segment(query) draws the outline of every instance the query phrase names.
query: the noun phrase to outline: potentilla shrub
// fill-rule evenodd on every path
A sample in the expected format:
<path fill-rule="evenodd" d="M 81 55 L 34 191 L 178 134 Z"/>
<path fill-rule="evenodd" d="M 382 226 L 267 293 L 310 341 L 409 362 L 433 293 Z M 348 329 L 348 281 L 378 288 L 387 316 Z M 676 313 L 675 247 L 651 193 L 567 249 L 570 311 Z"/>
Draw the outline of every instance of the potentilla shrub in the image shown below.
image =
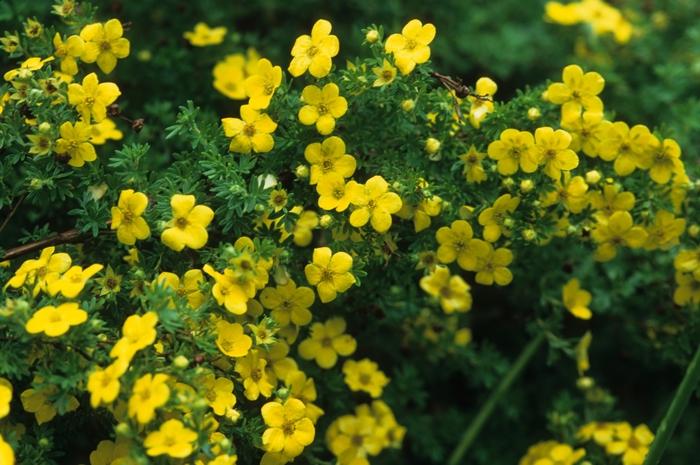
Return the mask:
<path fill-rule="evenodd" d="M 564 337 L 561 327 L 569 320 L 589 321 L 612 304 L 595 298 L 617 284 L 597 276 L 611 268 L 622 279 L 658 256 L 666 266 L 644 282 L 662 312 L 689 312 L 700 304 L 700 257 L 692 184 L 675 141 L 642 125 L 615 120 L 603 104 L 604 77 L 573 64 L 564 68 L 560 81 L 523 91 L 510 101 L 496 102 L 497 83 L 485 76 L 472 87 L 432 69 L 429 60 L 436 27 L 413 18 L 400 31 L 386 34 L 380 26 L 366 29 L 367 56 L 339 63 L 340 40 L 322 18 L 292 44 L 290 62 L 283 68 L 253 51 L 224 56 L 212 71 L 212 90 L 244 104 L 222 115 L 184 101 L 170 127 L 149 130 L 157 150 L 140 140 L 138 132 L 160 125 L 128 115 L 128 93 L 109 76 L 122 60 L 131 59 L 133 40 L 119 19 L 98 20 L 91 9 L 65 1 L 55 9 L 63 21 L 56 29 L 27 19 L 22 33 L 6 35 L 1 46 L 19 65 L 5 72 L 0 108 L 2 187 L 0 203 L 8 213 L 0 231 L 29 211 L 26 240 L 4 236 L 3 305 L 0 314 L 0 454 L 3 463 L 63 463 L 72 459 L 76 445 L 88 443 L 90 464 L 191 463 L 197 464 L 380 463 L 412 435 L 405 382 L 433 369 L 427 359 L 413 366 L 414 375 L 394 369 L 403 349 L 414 347 L 438 357 L 471 353 L 470 315 L 498 305 L 492 296 L 480 303 L 481 289 L 502 288 L 498 295 L 529 296 L 528 330 L 577 361 L 580 388 L 597 408 L 576 419 L 576 428 L 530 448 L 520 463 L 573 464 L 587 454 L 639 465 L 654 437 L 650 429 L 609 418 L 611 401 L 588 373 L 590 333 Z M 193 52 L 222 43 L 228 30 L 200 24 L 183 34 Z"/>

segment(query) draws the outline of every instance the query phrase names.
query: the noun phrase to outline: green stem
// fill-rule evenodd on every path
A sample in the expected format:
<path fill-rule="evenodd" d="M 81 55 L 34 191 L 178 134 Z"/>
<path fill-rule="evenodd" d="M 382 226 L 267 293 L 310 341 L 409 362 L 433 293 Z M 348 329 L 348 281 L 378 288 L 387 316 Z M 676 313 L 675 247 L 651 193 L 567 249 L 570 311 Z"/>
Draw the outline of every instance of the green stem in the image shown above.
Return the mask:
<path fill-rule="evenodd" d="M 665 449 L 689 401 L 692 394 L 697 387 L 700 381 L 700 347 L 699 345 L 694 356 L 687 368 L 685 375 L 678 388 L 669 408 L 659 426 L 654 440 L 646 457 L 644 465 L 658 465 Z"/>
<path fill-rule="evenodd" d="M 448 461 L 448 465 L 458 465 L 462 459 L 501 399 L 529 362 L 545 340 L 545 333 L 541 332 L 527 344 L 509 370 L 497 386 L 491 393 L 485 404 L 481 408 L 464 433 L 459 443 L 451 455 Z"/>

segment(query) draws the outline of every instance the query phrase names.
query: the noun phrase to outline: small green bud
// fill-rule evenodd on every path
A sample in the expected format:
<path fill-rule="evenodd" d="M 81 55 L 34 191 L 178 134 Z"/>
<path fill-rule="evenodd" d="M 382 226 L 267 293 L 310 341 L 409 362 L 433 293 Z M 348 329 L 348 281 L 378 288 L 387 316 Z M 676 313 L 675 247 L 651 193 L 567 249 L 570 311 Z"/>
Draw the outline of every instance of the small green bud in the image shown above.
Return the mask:
<path fill-rule="evenodd" d="M 539 108 L 535 107 L 530 107 L 527 112 L 527 116 L 529 120 L 534 121 L 538 120 L 541 116 L 541 112 Z"/>
<path fill-rule="evenodd" d="M 529 179 L 526 179 L 521 181 L 520 186 L 520 190 L 523 194 L 531 192 L 534 189 L 535 185 L 533 181 Z"/>
<path fill-rule="evenodd" d="M 379 39 L 379 33 L 376 29 L 372 29 L 366 32 L 365 38 L 366 42 L 372 44 L 378 41 Z"/>
<path fill-rule="evenodd" d="M 333 222 L 333 218 L 332 216 L 328 214 L 323 214 L 319 219 L 319 224 L 321 228 L 326 229 L 331 226 Z"/>
<path fill-rule="evenodd" d="M 440 141 L 434 138 L 428 138 L 425 143 L 425 151 L 429 154 L 434 154 L 438 152 L 441 146 L 441 145 Z"/>
<path fill-rule="evenodd" d="M 401 102 L 401 107 L 403 111 L 407 112 L 411 112 L 415 107 L 415 101 L 411 99 L 406 99 Z"/>
<path fill-rule="evenodd" d="M 295 168 L 295 176 L 299 179 L 305 179 L 309 177 L 309 169 L 307 165 L 301 164 Z"/>
<path fill-rule="evenodd" d="M 189 365 L 189 361 L 186 356 L 181 355 L 179 355 L 173 359 L 173 365 L 177 368 L 183 369 L 187 367 Z"/>

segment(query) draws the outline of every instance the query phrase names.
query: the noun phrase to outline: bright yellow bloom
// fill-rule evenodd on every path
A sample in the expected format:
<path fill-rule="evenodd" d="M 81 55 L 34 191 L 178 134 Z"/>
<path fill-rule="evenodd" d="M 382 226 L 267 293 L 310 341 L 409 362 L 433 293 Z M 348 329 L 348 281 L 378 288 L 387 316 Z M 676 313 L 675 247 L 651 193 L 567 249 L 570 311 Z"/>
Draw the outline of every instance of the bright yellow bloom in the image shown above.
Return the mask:
<path fill-rule="evenodd" d="M 216 330 L 217 336 L 216 343 L 221 352 L 230 357 L 242 357 L 247 355 L 252 345 L 252 338 L 244 333 L 243 325 L 236 323 L 230 323 L 224 320 L 219 320 L 216 324 Z"/>
<path fill-rule="evenodd" d="M 437 252 L 437 257 L 440 262 L 446 264 L 454 262 L 456 259 L 458 264 L 462 269 L 472 271 L 475 269 L 477 256 L 484 254 L 487 250 L 487 245 L 484 241 L 473 238 L 473 231 L 471 225 L 467 222 L 463 220 L 455 220 L 449 227 L 445 226 L 441 227 L 436 233 L 436 239 L 439 245 Z"/>
<path fill-rule="evenodd" d="M 143 315 L 131 315 L 125 321 L 122 327 L 122 337 L 113 347 L 110 352 L 111 357 L 130 361 L 137 351 L 144 349 L 154 343 L 157 333 L 155 327 L 158 321 L 158 315 L 154 312 L 148 312 Z"/>
<path fill-rule="evenodd" d="M 560 129 L 555 130 L 549 127 L 542 127 L 535 130 L 535 144 L 540 162 L 544 164 L 544 173 L 556 181 L 560 178 L 562 170 L 569 171 L 577 167 L 579 162 L 578 157 L 574 151 L 569 148 L 572 138 L 568 132 Z"/>
<path fill-rule="evenodd" d="M 205 280 L 202 271 L 198 269 L 192 269 L 185 272 L 181 280 L 175 273 L 165 272 L 160 273 L 157 279 L 157 282 L 174 290 L 179 297 L 185 297 L 190 307 L 194 309 L 198 308 L 203 302 L 205 298 L 204 294 L 199 289 Z"/>
<path fill-rule="evenodd" d="M 174 419 L 170 419 L 163 423 L 160 427 L 158 431 L 154 431 L 148 434 L 144 441 L 144 445 L 147 455 L 152 456 L 167 455 L 174 458 L 185 458 L 192 454 L 194 449 L 193 444 L 197 439 L 198 435 L 196 432 L 186 428 L 180 420 Z"/>
<path fill-rule="evenodd" d="M 607 454 L 621 456 L 623 465 L 642 465 L 650 446 L 654 439 L 654 435 L 651 431 L 645 424 L 640 424 L 634 428 L 628 423 L 622 422 L 614 424 L 614 436 L 612 441 L 607 444 L 605 448 Z"/>
<path fill-rule="evenodd" d="M 121 94 L 117 85 L 111 82 L 107 82 L 99 83 L 96 73 L 91 73 L 84 77 L 82 84 L 72 83 L 68 85 L 68 100 L 71 105 L 75 106 L 84 121 L 89 122 L 91 117 L 95 122 L 99 122 L 103 120 L 107 117 L 107 107 L 113 103 Z"/>
<path fill-rule="evenodd" d="M 572 140 L 569 148 L 575 151 L 582 151 L 586 155 L 594 158 L 598 156 L 598 152 L 604 135 L 611 122 L 604 120 L 603 112 L 584 111 L 582 115 L 570 120 L 562 120 L 561 124 L 562 128 L 569 132 L 572 136 Z"/>
<path fill-rule="evenodd" d="M 348 107 L 346 99 L 340 95 L 340 89 L 335 83 L 328 83 L 322 89 L 313 85 L 306 86 L 302 91 L 301 100 L 305 105 L 299 110 L 298 117 L 300 122 L 305 125 L 311 125 L 315 124 L 318 132 L 322 135 L 327 135 L 333 132 L 337 119 L 343 116 L 346 112 Z"/>
<path fill-rule="evenodd" d="M 243 379 L 244 394 L 247 399 L 253 401 L 258 399 L 260 395 L 269 398 L 272 394 L 276 380 L 267 366 L 268 362 L 256 348 L 247 353 L 247 355 L 236 360 L 235 370 Z"/>
<path fill-rule="evenodd" d="M 421 278 L 420 283 L 420 287 L 428 294 L 439 299 L 440 304 L 444 312 L 448 314 L 455 312 L 465 312 L 471 309 L 472 299 L 470 292 L 470 286 L 458 275 L 450 276 L 449 268 L 442 266 L 437 266 L 431 274 Z"/>
<path fill-rule="evenodd" d="M 346 360 L 343 366 L 342 370 L 345 376 L 345 382 L 352 391 L 362 391 L 366 392 L 373 398 L 377 398 L 381 396 L 384 387 L 389 383 L 389 379 L 379 368 L 376 362 L 372 361 L 367 357 L 359 361 L 351 360 Z"/>
<path fill-rule="evenodd" d="M 69 330 L 71 326 L 76 326 L 82 324 L 87 320 L 88 316 L 87 312 L 79 307 L 79 304 L 74 302 L 60 304 L 58 307 L 50 306 L 45 306 L 35 312 L 26 324 L 25 328 L 29 334 L 34 334 L 43 333 L 47 336 L 52 337 L 60 336 L 64 334 Z"/>
<path fill-rule="evenodd" d="M 630 211 L 634 207 L 636 199 L 633 193 L 622 191 L 615 185 L 605 185 L 602 192 L 598 191 L 594 191 L 589 194 L 591 205 L 596 211 L 596 218 L 600 217 L 605 219 L 610 217 L 614 213 L 618 211 Z"/>
<path fill-rule="evenodd" d="M 51 61 L 55 58 L 51 56 L 44 59 L 37 57 L 31 57 L 21 63 L 20 67 L 6 72 L 3 76 L 6 81 L 12 81 L 16 79 L 27 79 L 31 77 L 34 71 L 40 70 L 46 63 Z"/>
<path fill-rule="evenodd" d="M 366 415 L 343 415 L 332 423 L 327 432 L 328 445 L 330 450 L 338 458 L 338 463 L 359 464 L 367 464 L 367 457 L 379 455 L 386 441 L 384 436 L 388 431 L 382 429 L 374 416 Z"/>
<path fill-rule="evenodd" d="M 203 248 L 208 239 L 207 227 L 214 217 L 214 213 L 212 209 L 204 205 L 195 205 L 196 200 L 194 195 L 173 194 L 170 203 L 172 210 L 173 218 L 167 223 L 166 228 L 162 233 L 161 238 L 162 242 L 171 249 L 179 252 L 186 247 L 197 249 Z"/>
<path fill-rule="evenodd" d="M 538 161 L 534 138 L 532 134 L 526 131 L 520 131 L 516 129 L 509 128 L 502 132 L 499 140 L 491 142 L 488 147 L 487 151 L 490 158 L 498 161 L 497 165 L 498 173 L 504 176 L 509 176 L 516 173 L 519 169 L 526 173 L 534 173 L 537 169 Z"/>
<path fill-rule="evenodd" d="M 673 213 L 665 210 L 658 210 L 655 216 L 653 224 L 649 225 L 646 229 L 648 237 L 644 247 L 648 250 L 659 249 L 666 250 L 678 244 L 679 238 L 685 230 L 686 224 L 686 220 L 682 218 L 676 218 Z"/>
<path fill-rule="evenodd" d="M 355 339 L 350 335 L 345 333 L 346 327 L 346 323 L 344 319 L 340 317 L 335 317 L 328 320 L 324 323 L 313 323 L 310 329 L 310 337 L 301 342 L 298 348 L 300 356 L 306 360 L 315 360 L 320 367 L 326 369 L 332 368 L 336 364 L 338 356 L 350 356 L 356 349 L 357 344 Z"/>
<path fill-rule="evenodd" d="M 95 450 L 90 453 L 90 465 L 116 465 L 120 463 L 119 459 L 123 459 L 128 456 L 132 446 L 129 440 L 119 437 L 114 442 L 109 440 L 103 440 L 99 442 Z"/>
<path fill-rule="evenodd" d="M 574 450 L 570 445 L 556 442 L 557 441 L 547 441 L 537 443 L 529 448 L 526 455 L 519 460 L 519 465 L 573 465 L 579 462 L 585 455 L 585 449 L 581 448 Z"/>
<path fill-rule="evenodd" d="M 581 288 L 578 279 L 574 278 L 566 283 L 562 290 L 562 297 L 563 303 L 567 310 L 574 316 L 581 319 L 586 320 L 590 319 L 592 315 L 591 311 L 588 307 L 590 304 L 592 298 L 591 293 Z"/>
<path fill-rule="evenodd" d="M 329 174 L 322 177 L 317 184 L 316 189 L 319 195 L 318 206 L 325 210 L 335 210 L 339 212 L 345 211 L 349 206 L 352 199 L 352 194 L 356 191 L 358 184 L 351 179 L 347 184 L 342 176 L 335 174 Z"/>
<path fill-rule="evenodd" d="M 679 173 L 682 169 L 682 163 L 680 159 L 681 155 L 681 148 L 675 140 L 671 139 L 664 139 L 663 141 L 655 151 L 651 157 L 651 165 L 649 169 L 649 174 L 653 181 L 659 184 L 665 184 L 669 182 L 673 174 Z"/>
<path fill-rule="evenodd" d="M 684 306 L 691 303 L 696 305 L 700 303 L 700 273 L 686 273 L 676 272 L 675 274 L 676 288 L 673 297 L 674 303 L 680 306 Z"/>
<path fill-rule="evenodd" d="M 4 418 L 9 414 L 10 410 L 10 403 L 12 399 L 13 395 L 13 388 L 11 383 L 5 378 L 0 377 L 0 419 Z"/>
<path fill-rule="evenodd" d="M 68 164 L 74 167 L 80 167 L 84 166 L 85 162 L 91 162 L 96 160 L 96 153 L 93 145 L 89 142 L 91 137 L 91 125 L 82 121 L 77 121 L 74 126 L 71 122 L 65 122 L 59 127 L 60 137 L 57 141 L 55 150 L 58 155 L 69 157 Z"/>
<path fill-rule="evenodd" d="M 91 63 L 96 62 L 101 71 L 108 74 L 116 67 L 117 59 L 121 59 L 127 57 L 130 52 L 130 44 L 128 40 L 122 37 L 123 33 L 122 23 L 116 19 L 110 19 L 105 24 L 95 23 L 87 25 L 81 30 L 80 36 L 85 42 L 85 48 L 81 60 L 87 63 Z"/>
<path fill-rule="evenodd" d="M 40 390 L 31 388 L 24 391 L 20 394 L 20 400 L 25 411 L 34 414 L 36 420 L 39 425 L 49 422 L 55 417 L 58 412 L 56 406 L 49 401 L 49 398 L 53 398 L 58 392 L 58 387 L 54 385 L 49 385 L 41 388 Z M 78 401 L 73 395 L 68 395 L 66 401 L 64 414 L 75 410 L 80 406 Z M 33 382 L 37 383 L 40 382 L 40 378 L 36 377 Z"/>
<path fill-rule="evenodd" d="M 351 177 L 355 171 L 356 167 L 356 161 L 353 156 L 345 153 L 346 145 L 340 137 L 332 136 L 324 139 L 322 143 L 315 142 L 308 145 L 305 149 L 304 154 L 305 158 L 310 164 L 310 176 L 309 183 L 313 185 L 318 183 L 324 176 L 336 175 L 346 178 Z"/>
<path fill-rule="evenodd" d="M 464 164 L 463 173 L 465 175 L 467 183 L 481 183 L 487 179 L 487 175 L 482 165 L 484 159 L 486 154 L 478 151 L 473 144 L 471 145 L 468 151 L 459 157 Z"/>
<path fill-rule="evenodd" d="M 263 447 L 267 452 L 280 453 L 286 458 L 290 459 L 299 456 L 305 447 L 313 442 L 315 434 L 315 429 L 311 420 L 307 417 L 304 403 L 298 399 L 290 398 L 283 403 L 269 402 L 263 405 L 261 412 L 264 422 L 268 428 L 263 432 L 262 441 Z"/>
<path fill-rule="evenodd" d="M 4 465 L 15 465 L 15 456 L 13 450 L 8 443 L 4 441 L 4 438 L 0 434 L 0 462 Z"/>
<path fill-rule="evenodd" d="M 413 71 L 416 65 L 424 63 L 429 60 L 431 52 L 429 45 L 433 40 L 436 34 L 436 29 L 434 25 L 429 23 L 423 25 L 421 21 L 417 19 L 413 19 L 406 24 L 403 28 L 401 34 L 396 33 L 389 36 L 385 44 L 385 51 L 388 53 L 393 53 L 396 66 L 398 67 L 402 74 L 406 75 Z"/>
<path fill-rule="evenodd" d="M 352 257 L 348 254 L 344 252 L 333 253 L 330 248 L 326 247 L 314 248 L 312 263 L 305 265 L 305 275 L 308 281 L 312 286 L 316 286 L 321 302 L 326 303 L 335 299 L 338 292 L 344 292 L 350 288 L 355 282 L 355 278 L 351 272 L 353 263 Z"/>
<path fill-rule="evenodd" d="M 267 59 L 260 59 L 257 64 L 255 74 L 247 78 L 244 85 L 248 96 L 250 97 L 249 104 L 253 109 L 266 109 L 269 105 L 272 97 L 275 91 L 280 85 L 282 81 L 282 71 L 280 66 L 273 66 L 271 62 Z"/>
<path fill-rule="evenodd" d="M 246 312 L 246 303 L 249 299 L 249 295 L 241 284 L 239 278 L 233 270 L 229 268 L 224 269 L 224 273 L 220 273 L 213 269 L 210 265 L 206 264 L 203 268 L 203 271 L 215 279 L 215 283 L 212 289 L 212 294 L 219 305 L 224 305 L 227 310 L 234 314 L 241 315 Z"/>
<path fill-rule="evenodd" d="M 60 66 L 61 72 L 72 76 L 78 73 L 77 59 L 81 57 L 84 52 L 85 46 L 85 42 L 77 35 L 72 35 L 67 38 L 65 43 L 58 32 L 53 36 L 54 56 L 60 60 Z"/>
<path fill-rule="evenodd" d="M 317 393 L 315 383 L 313 378 L 307 378 L 306 374 L 299 370 L 293 370 L 284 378 L 285 385 L 289 390 L 290 397 L 301 400 L 306 405 L 306 415 L 315 424 L 320 416 L 325 412 L 313 403 L 317 398 Z"/>
<path fill-rule="evenodd" d="M 434 195 L 431 197 L 420 200 L 418 204 L 414 206 L 404 202 L 400 211 L 396 213 L 400 218 L 407 219 L 413 219 L 414 227 L 415 232 L 419 232 L 429 228 L 432 222 L 431 217 L 434 217 L 440 214 L 443 201 L 439 196 Z"/>
<path fill-rule="evenodd" d="M 291 51 L 292 58 L 288 70 L 292 76 L 296 77 L 300 76 L 308 70 L 311 75 L 316 78 L 321 78 L 326 76 L 330 72 L 332 65 L 332 58 L 338 54 L 339 50 L 339 39 L 334 35 L 330 34 L 332 27 L 330 22 L 323 19 L 318 19 L 312 28 L 310 36 L 305 34 L 298 37 L 295 42 Z"/>
<path fill-rule="evenodd" d="M 210 28 L 205 22 L 199 22 L 195 24 L 193 31 L 187 31 L 183 33 L 183 37 L 192 45 L 198 47 L 203 47 L 213 45 L 217 45 L 223 42 L 223 41 L 227 32 L 227 27 L 218 27 Z"/>
<path fill-rule="evenodd" d="M 372 71 L 377 77 L 373 83 L 373 87 L 381 87 L 390 84 L 395 78 L 397 74 L 396 68 L 386 59 L 384 59 L 382 67 L 373 67 Z"/>
<path fill-rule="evenodd" d="M 599 157 L 606 161 L 614 161 L 614 171 L 620 176 L 626 176 L 638 169 L 648 169 L 651 163 L 651 156 L 659 142 L 645 125 L 636 125 L 631 128 L 624 122 L 616 122 L 606 126 L 599 149 Z"/>
<path fill-rule="evenodd" d="M 212 71 L 214 79 L 213 87 L 223 95 L 234 100 L 244 100 L 247 96 L 245 82 L 247 75 L 246 69 L 247 65 L 246 57 L 240 53 L 229 55 L 217 62 Z"/>
<path fill-rule="evenodd" d="M 314 303 L 315 297 L 313 290 L 305 286 L 297 287 L 295 283 L 291 279 L 285 284 L 279 285 L 275 288 L 269 287 L 264 289 L 260 295 L 260 301 L 265 308 L 270 309 L 272 318 L 282 327 L 292 324 L 302 326 L 309 324 L 312 317 L 309 307 Z"/>
<path fill-rule="evenodd" d="M 392 224 L 391 214 L 395 214 L 401 209 L 402 203 L 401 198 L 395 193 L 388 191 L 388 183 L 380 176 L 373 176 L 363 185 L 357 184 L 353 186 L 350 195 L 351 202 L 355 208 L 351 214 L 349 220 L 350 224 L 355 227 L 361 227 L 370 222 L 374 230 L 380 233 L 383 233 L 389 230 Z"/>
<path fill-rule="evenodd" d="M 641 226 L 634 226 L 632 217 L 630 213 L 626 211 L 615 211 L 609 218 L 605 219 L 601 217 L 597 218 L 598 222 L 597 226 L 591 231 L 591 236 L 598 246 L 595 253 L 596 260 L 604 262 L 613 259 L 616 255 L 618 246 L 626 246 L 632 248 L 637 248 L 642 247 L 647 239 L 647 233 Z"/>
<path fill-rule="evenodd" d="M 232 138 L 229 147 L 230 151 L 238 153 L 249 153 L 252 151 L 256 153 L 265 153 L 271 151 L 274 146 L 274 140 L 271 134 L 276 130 L 277 125 L 267 114 L 258 112 L 250 105 L 242 105 L 240 109 L 241 118 L 224 118 L 221 120 L 225 135 Z"/>
<path fill-rule="evenodd" d="M 555 182 L 555 190 L 547 193 L 543 199 L 542 206 L 548 207 L 558 203 L 562 205 L 569 211 L 573 213 L 580 213 L 587 206 L 589 199 L 586 194 L 589 186 L 581 176 L 571 177 L 570 172 L 565 172 L 562 178 Z"/>
<path fill-rule="evenodd" d="M 209 373 L 199 379 L 199 384 L 203 387 L 207 401 L 216 415 L 225 415 L 228 410 L 233 409 L 236 403 L 236 398 L 233 390 L 234 386 L 232 381 L 226 378 L 222 377 L 217 378 L 213 373 Z"/>
<path fill-rule="evenodd" d="M 51 282 L 48 288 L 49 294 L 54 295 L 60 292 L 65 297 L 71 299 L 77 297 L 82 290 L 89 279 L 104 268 L 102 264 L 94 264 L 84 269 L 80 266 L 73 266 L 68 270 L 57 280 Z"/>
<path fill-rule="evenodd" d="M 513 260 L 513 254 L 508 248 L 499 248 L 494 250 L 490 243 L 486 243 L 488 249 L 486 253 L 477 257 L 477 263 L 474 271 L 476 271 L 475 281 L 480 284 L 485 285 L 491 285 L 495 282 L 498 286 L 504 286 L 509 284 L 513 278 L 511 271 L 507 268 Z"/>
<path fill-rule="evenodd" d="M 492 98 L 497 90 L 497 84 L 491 79 L 487 77 L 482 77 L 477 80 L 474 92 L 476 96 L 469 95 L 467 98 L 471 103 L 468 117 L 470 124 L 474 127 L 478 129 L 481 123 L 488 115 L 494 111 L 494 104 Z"/>
<path fill-rule="evenodd" d="M 142 216 L 148 204 L 148 198 L 144 193 L 136 192 L 132 189 L 121 190 L 117 206 L 111 208 L 112 219 L 111 224 L 111 230 L 117 230 L 117 239 L 122 243 L 126 245 L 134 245 L 137 239 L 142 240 L 150 237 L 150 228 Z"/>
<path fill-rule="evenodd" d="M 169 377 L 164 374 L 160 373 L 154 375 L 150 374 L 146 374 L 140 377 L 134 384 L 131 396 L 128 403 L 128 412 L 129 416 L 136 419 L 139 423 L 144 424 L 149 423 L 155 416 L 155 410 L 166 404 L 170 396 L 170 389 L 167 384 Z"/>
<path fill-rule="evenodd" d="M 118 360 L 103 369 L 98 368 L 89 375 L 87 383 L 87 389 L 91 396 L 90 397 L 91 406 L 95 408 L 102 404 L 110 404 L 115 400 L 119 393 L 121 385 L 119 379 L 125 372 L 129 365 L 123 360 Z"/>
<path fill-rule="evenodd" d="M 39 259 L 27 259 L 15 272 L 14 276 L 8 281 L 5 287 L 19 288 L 26 284 L 34 286 L 32 292 L 33 296 L 37 296 L 40 291 L 48 292 L 49 285 L 60 278 L 60 275 L 70 268 L 71 264 L 71 259 L 69 255 L 65 253 L 54 253 L 56 248 L 52 246 L 42 249 Z"/>
<path fill-rule="evenodd" d="M 483 234 L 484 239 L 490 242 L 496 242 L 502 234 L 506 236 L 510 236 L 510 229 L 507 224 L 508 220 L 519 204 L 521 200 L 517 197 L 513 197 L 509 194 L 504 194 L 495 200 L 493 206 L 484 209 L 479 215 L 478 220 L 479 224 L 484 227 Z"/>
<path fill-rule="evenodd" d="M 583 110 L 602 113 L 603 109 L 603 105 L 602 100 L 597 96 L 602 92 L 605 82 L 602 76 L 596 72 L 590 72 L 584 73 L 581 67 L 577 65 L 568 65 L 563 69 L 562 78 L 563 82 L 559 82 L 551 84 L 546 91 L 547 100 L 555 104 L 562 105 L 562 120 L 571 120 L 577 118 Z"/>
<path fill-rule="evenodd" d="M 91 134 L 90 143 L 97 145 L 105 144 L 108 140 L 120 140 L 124 137 L 122 131 L 118 129 L 114 121 L 108 118 L 106 118 L 100 122 L 91 126 Z"/>

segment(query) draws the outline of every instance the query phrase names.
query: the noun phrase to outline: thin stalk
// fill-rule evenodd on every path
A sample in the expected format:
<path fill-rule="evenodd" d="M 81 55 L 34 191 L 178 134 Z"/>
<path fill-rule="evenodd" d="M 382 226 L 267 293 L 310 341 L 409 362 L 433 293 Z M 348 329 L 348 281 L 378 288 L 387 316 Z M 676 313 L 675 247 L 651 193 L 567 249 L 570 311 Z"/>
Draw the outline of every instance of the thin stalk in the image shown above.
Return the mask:
<path fill-rule="evenodd" d="M 542 344 L 545 339 L 545 333 L 541 332 L 536 336 L 527 344 L 509 370 L 497 386 L 491 393 L 486 401 L 468 427 L 465 431 L 459 443 L 451 455 L 448 461 L 448 465 L 457 465 L 459 464 L 500 401 L 501 399 L 531 360 Z"/>
<path fill-rule="evenodd" d="M 694 356 L 687 368 L 685 375 L 678 388 L 664 417 L 659 426 L 654 440 L 645 459 L 644 465 L 658 465 L 673 433 L 689 401 L 691 396 L 697 387 L 700 381 L 700 347 L 699 345 Z"/>

